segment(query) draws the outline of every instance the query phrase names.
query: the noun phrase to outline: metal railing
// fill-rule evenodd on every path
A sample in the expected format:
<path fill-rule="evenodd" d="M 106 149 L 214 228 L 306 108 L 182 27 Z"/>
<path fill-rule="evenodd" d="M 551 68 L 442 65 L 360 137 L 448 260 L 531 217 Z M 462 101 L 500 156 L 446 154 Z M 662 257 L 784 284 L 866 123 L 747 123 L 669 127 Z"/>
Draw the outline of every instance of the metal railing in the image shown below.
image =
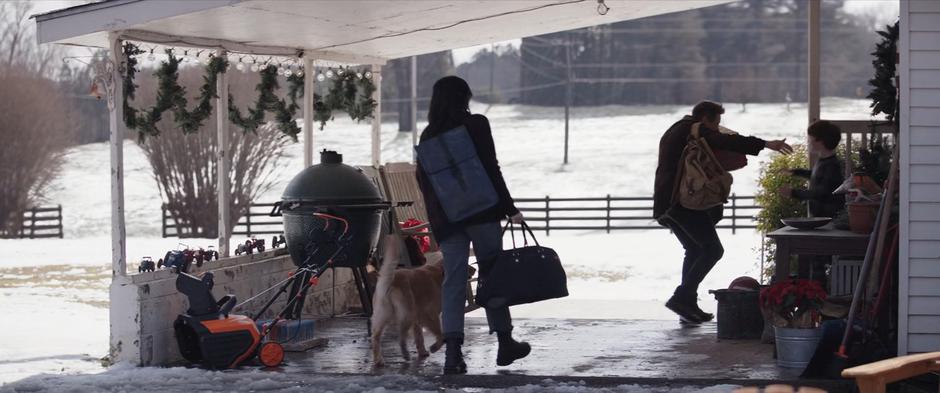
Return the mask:
<path fill-rule="evenodd" d="M 665 229 L 652 219 L 653 209 L 653 197 L 615 197 L 608 195 L 604 197 L 555 198 L 548 196 L 541 198 L 515 198 L 516 205 L 525 215 L 533 230 L 544 231 L 548 236 L 552 231 L 565 230 L 602 230 L 608 233 L 619 230 L 636 230 Z M 239 219 L 233 231 L 234 235 L 250 236 L 279 234 L 283 232 L 282 218 L 268 216 L 274 203 L 259 203 L 250 205 L 249 211 Z M 755 218 L 760 208 L 754 201 L 754 196 L 739 196 L 732 193 L 725 207 L 724 217 L 716 227 L 723 229 L 731 229 L 733 234 L 739 229 L 750 229 L 757 228 Z M 163 237 L 179 236 L 178 227 L 164 205 L 163 212 Z"/>

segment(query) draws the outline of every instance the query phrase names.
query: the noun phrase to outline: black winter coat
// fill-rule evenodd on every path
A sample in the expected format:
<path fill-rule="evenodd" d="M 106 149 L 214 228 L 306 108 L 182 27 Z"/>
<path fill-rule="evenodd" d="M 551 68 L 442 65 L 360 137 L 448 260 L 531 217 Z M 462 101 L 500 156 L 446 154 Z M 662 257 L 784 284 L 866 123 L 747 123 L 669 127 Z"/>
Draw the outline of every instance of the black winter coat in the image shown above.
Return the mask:
<path fill-rule="evenodd" d="M 430 225 L 435 238 L 439 242 L 466 226 L 488 222 L 499 221 L 518 213 L 500 170 L 496 155 L 495 147 L 488 119 L 480 114 L 468 115 L 461 121 L 466 127 L 476 149 L 478 155 L 499 197 L 499 201 L 497 205 L 460 222 L 449 222 L 433 189 L 419 163 L 416 171 L 416 175 L 419 187 L 423 195 Z M 458 126 L 458 121 L 439 130 L 425 130 L 420 139 L 422 142 Z"/>
<path fill-rule="evenodd" d="M 792 190 L 792 197 L 808 202 L 810 214 L 814 217 L 836 217 L 840 211 L 845 208 L 844 196 L 832 194 L 844 181 L 842 161 L 835 155 L 817 161 L 812 171 L 804 169 L 796 169 L 792 171 L 794 175 L 810 179 L 808 190 L 796 189 Z"/>
<path fill-rule="evenodd" d="M 676 176 L 682 155 L 690 134 L 692 125 L 697 121 L 690 116 L 686 116 L 671 126 L 661 138 L 659 148 L 658 165 L 655 176 L 654 191 L 654 213 L 653 217 L 657 219 L 662 215 L 672 206 Z M 700 127 L 700 134 L 706 141 L 710 148 L 730 151 L 752 155 L 757 155 L 765 146 L 765 140 L 755 137 L 726 134 L 722 134 L 716 130 Z"/>

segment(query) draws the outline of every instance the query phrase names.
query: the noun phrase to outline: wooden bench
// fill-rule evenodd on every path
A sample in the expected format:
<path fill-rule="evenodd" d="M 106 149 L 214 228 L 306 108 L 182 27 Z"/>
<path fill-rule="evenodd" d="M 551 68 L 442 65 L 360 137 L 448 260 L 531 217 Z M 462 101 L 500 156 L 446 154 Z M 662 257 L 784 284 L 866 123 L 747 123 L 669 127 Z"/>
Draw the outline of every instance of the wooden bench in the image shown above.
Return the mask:
<path fill-rule="evenodd" d="M 933 352 L 904 356 L 888 359 L 851 368 L 844 370 L 841 375 L 845 378 L 854 378 L 859 389 L 860 393 L 882 393 L 886 391 L 886 384 L 903 380 L 932 372 L 940 372 L 940 352 Z"/>

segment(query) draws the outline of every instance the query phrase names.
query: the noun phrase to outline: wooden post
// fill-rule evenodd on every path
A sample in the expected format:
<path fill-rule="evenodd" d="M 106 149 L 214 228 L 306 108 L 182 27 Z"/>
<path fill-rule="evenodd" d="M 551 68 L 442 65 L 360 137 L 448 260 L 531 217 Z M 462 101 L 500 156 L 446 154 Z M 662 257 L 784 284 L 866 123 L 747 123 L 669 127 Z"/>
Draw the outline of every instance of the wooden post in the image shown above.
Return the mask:
<path fill-rule="evenodd" d="M 609 234 L 611 230 L 611 198 L 610 194 L 607 194 L 606 202 L 607 206 L 606 213 L 606 232 Z"/>
<path fill-rule="evenodd" d="M 416 56 L 411 56 L 411 97 L 410 120 L 412 135 L 412 144 L 414 148 L 418 143 L 417 120 L 417 63 Z M 413 163 L 416 163 L 416 151 L 412 148 Z"/>
<path fill-rule="evenodd" d="M 58 223 L 59 237 L 60 239 L 64 238 L 64 231 L 62 219 L 62 206 L 60 203 L 58 206 Z"/>
<path fill-rule="evenodd" d="M 109 110 L 111 182 L 111 229 L 112 251 L 112 276 L 126 276 L 126 237 L 125 214 L 123 150 L 124 136 L 123 111 L 123 88 L 121 71 L 125 65 L 122 43 L 118 32 L 109 32 L 110 47 L 109 60 L 113 65 L 110 71 L 112 75 L 101 75 L 111 80 L 111 86 L 106 88 L 109 95 Z"/>
<path fill-rule="evenodd" d="M 732 203 L 732 215 L 731 219 L 732 223 L 732 234 L 736 234 L 736 203 L 737 199 L 736 194 L 733 193 L 731 197 Z"/>
<path fill-rule="evenodd" d="M 852 154 L 852 135 L 851 131 L 846 132 L 845 151 L 845 157 L 844 174 L 846 178 L 851 177 L 853 171 Z"/>
<path fill-rule="evenodd" d="M 566 64 L 565 95 L 565 115 L 564 132 L 565 130 L 564 139 L 564 153 L 563 164 L 568 164 L 569 160 L 568 158 L 569 142 L 569 122 L 570 108 L 572 99 L 571 80 L 571 55 L 570 51 L 572 42 L 569 34 L 565 43 Z"/>
<path fill-rule="evenodd" d="M 29 237 L 30 239 L 34 239 L 35 238 L 35 234 L 36 218 L 37 209 L 35 206 L 31 208 L 30 229 L 30 233 Z"/>
<path fill-rule="evenodd" d="M 230 257 L 229 245 L 232 231 L 231 224 L 231 195 L 230 174 L 231 162 L 230 137 L 228 127 L 229 120 L 228 115 L 228 83 L 227 72 L 223 71 L 219 76 L 217 82 L 218 97 L 216 101 L 217 125 L 217 163 L 218 213 L 219 217 L 218 226 L 218 250 L 220 257 Z M 227 55 L 225 51 L 221 51 L 219 55 L 223 57 Z"/>
<path fill-rule="evenodd" d="M 304 168 L 313 165 L 314 147 L 313 121 L 315 98 L 314 94 L 315 68 L 313 59 L 305 55 L 303 59 L 304 61 L 304 82 L 303 115 L 304 154 Z"/>
<path fill-rule="evenodd" d="M 807 56 L 808 66 L 808 124 L 820 119 L 820 14 L 820 6 L 821 0 L 809 0 L 808 25 L 808 52 Z M 813 157 L 809 156 L 810 168 L 814 164 Z M 807 134 L 807 147 L 809 144 L 809 137 Z"/>
<path fill-rule="evenodd" d="M 545 225 L 546 235 L 547 237 L 550 233 L 550 202 L 550 198 L 547 194 L 545 197 Z"/>
<path fill-rule="evenodd" d="M 372 127 L 372 164 L 374 168 L 378 168 L 381 163 L 380 148 L 381 150 L 381 69 L 381 65 L 372 64 L 372 78 L 376 89 L 372 97 L 377 103 L 373 114 Z"/>
<path fill-rule="evenodd" d="M 246 232 L 247 232 L 246 236 L 250 237 L 252 236 L 251 225 L 251 215 L 250 206 L 247 211 L 245 216 L 246 218 Z"/>
<path fill-rule="evenodd" d="M 162 204 L 161 207 L 161 227 L 162 237 L 164 238 L 168 237 L 167 234 L 167 215 L 166 204 Z"/>

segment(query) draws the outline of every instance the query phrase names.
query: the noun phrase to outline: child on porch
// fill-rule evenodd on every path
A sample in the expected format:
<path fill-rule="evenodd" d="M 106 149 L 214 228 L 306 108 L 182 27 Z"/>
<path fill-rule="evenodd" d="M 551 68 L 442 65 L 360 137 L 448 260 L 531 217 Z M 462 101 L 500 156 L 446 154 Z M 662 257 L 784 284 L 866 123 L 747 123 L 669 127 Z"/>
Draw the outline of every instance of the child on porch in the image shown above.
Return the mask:
<path fill-rule="evenodd" d="M 789 174 L 809 179 L 809 187 L 805 189 L 792 189 L 788 187 L 782 187 L 780 191 L 782 195 L 808 202 L 810 215 L 814 217 L 827 217 L 834 218 L 845 206 L 844 197 L 832 194 L 844 181 L 842 161 L 836 156 L 836 149 L 840 142 L 842 133 L 840 128 L 831 122 L 824 120 L 817 120 L 808 127 L 808 133 L 810 137 L 809 149 L 811 154 L 815 156 L 817 160 L 812 170 L 800 169 L 791 169 Z"/>
<path fill-rule="evenodd" d="M 816 157 L 816 162 L 812 170 L 800 169 L 792 169 L 788 172 L 792 175 L 810 179 L 808 189 L 792 189 L 784 186 L 780 191 L 782 195 L 808 202 L 809 212 L 812 217 L 836 217 L 840 211 L 845 208 L 844 196 L 832 194 L 844 181 L 842 161 L 836 156 L 836 151 L 841 139 L 841 129 L 836 125 L 826 120 L 817 120 L 810 125 L 807 130 L 810 138 L 809 148 L 810 154 Z M 832 263 L 832 258 L 828 256 L 816 256 L 811 266 L 812 271 L 802 271 L 798 274 L 802 277 L 810 276 L 818 281 L 828 292 L 829 288 L 825 279 L 827 267 Z"/>

